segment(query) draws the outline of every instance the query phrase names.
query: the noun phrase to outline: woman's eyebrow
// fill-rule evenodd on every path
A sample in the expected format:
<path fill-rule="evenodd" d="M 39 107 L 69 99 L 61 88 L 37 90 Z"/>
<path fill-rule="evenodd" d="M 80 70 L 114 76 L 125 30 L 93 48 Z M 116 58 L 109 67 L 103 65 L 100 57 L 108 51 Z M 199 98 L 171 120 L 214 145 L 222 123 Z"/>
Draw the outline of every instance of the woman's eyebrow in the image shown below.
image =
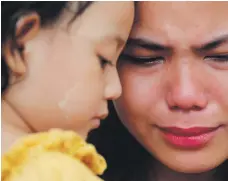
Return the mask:
<path fill-rule="evenodd" d="M 209 42 L 202 45 L 198 47 L 194 47 L 193 50 L 197 52 L 205 52 L 210 51 L 217 48 L 225 43 L 228 43 L 228 34 L 224 34 L 226 35 L 223 35 L 214 39 Z"/>
<path fill-rule="evenodd" d="M 160 44 L 152 41 L 150 40 L 139 38 L 129 38 L 127 42 L 127 45 L 131 47 L 140 47 L 148 50 L 157 51 L 171 51 L 171 47 L 170 47 L 163 45 Z"/>

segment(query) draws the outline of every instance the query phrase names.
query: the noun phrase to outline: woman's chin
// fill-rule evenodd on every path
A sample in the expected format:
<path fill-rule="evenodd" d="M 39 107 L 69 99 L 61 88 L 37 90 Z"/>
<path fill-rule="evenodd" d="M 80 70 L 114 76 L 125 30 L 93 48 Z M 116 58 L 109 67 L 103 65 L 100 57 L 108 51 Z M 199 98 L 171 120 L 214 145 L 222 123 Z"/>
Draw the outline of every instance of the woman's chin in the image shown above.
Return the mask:
<path fill-rule="evenodd" d="M 196 165 L 198 164 L 192 165 L 185 165 L 179 164 L 173 165 L 173 164 L 168 167 L 174 171 L 182 173 L 191 174 L 197 174 L 210 171 L 214 169 L 215 168 L 217 167 L 212 167 L 205 165 L 201 164 L 203 165 L 200 164 Z"/>
<path fill-rule="evenodd" d="M 149 152 L 153 152 L 153 154 L 157 160 L 158 160 L 167 167 L 174 171 L 183 173 L 187 173 L 191 174 L 194 173 L 196 174 L 210 171 L 214 169 L 220 165 L 225 161 L 227 160 L 227 148 L 225 144 L 224 146 L 220 140 L 220 142 L 216 140 L 217 142 L 213 141 L 212 143 L 207 145 L 207 146 L 199 148 L 186 149 L 174 147 L 173 145 L 168 144 L 161 139 L 161 140 L 155 142 L 153 139 L 153 143 L 149 144 L 149 146 L 147 144 L 147 148 L 150 147 Z M 155 143 L 157 143 L 155 148 Z M 220 148 L 222 149 L 217 149 Z"/>
<path fill-rule="evenodd" d="M 163 160 L 162 159 L 163 164 L 167 166 L 170 169 L 177 172 L 189 174 L 196 174 L 201 173 L 208 172 L 219 166 L 221 163 L 220 161 L 212 160 L 206 160 L 198 159 L 198 161 L 192 161 L 188 159 L 183 160 L 179 160 L 171 159 L 172 160 L 167 160 L 163 162 Z"/>

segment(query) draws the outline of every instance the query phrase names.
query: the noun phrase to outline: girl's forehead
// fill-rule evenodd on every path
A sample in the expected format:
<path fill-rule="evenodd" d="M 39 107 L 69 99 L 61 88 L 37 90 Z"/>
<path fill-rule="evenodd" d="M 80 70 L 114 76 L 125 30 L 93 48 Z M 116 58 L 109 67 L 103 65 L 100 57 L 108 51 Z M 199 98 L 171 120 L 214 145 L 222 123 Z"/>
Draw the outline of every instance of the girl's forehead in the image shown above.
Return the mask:
<path fill-rule="evenodd" d="M 90 39 L 94 41 L 100 41 L 98 42 L 110 40 L 111 42 L 115 41 L 118 45 L 119 46 L 125 43 L 129 34 L 130 29 L 133 17 L 133 8 L 132 10 L 129 8 L 130 4 L 124 4 L 123 8 L 122 9 L 121 2 L 116 2 L 112 4 L 106 3 L 105 2 L 101 3 L 95 2 L 95 3 L 91 5 L 88 9 L 88 10 L 72 23 L 71 27 L 70 34 L 75 35 L 79 35 L 86 38 Z M 125 10 L 128 13 L 124 12 L 127 16 L 127 17 L 121 16 L 120 12 Z"/>

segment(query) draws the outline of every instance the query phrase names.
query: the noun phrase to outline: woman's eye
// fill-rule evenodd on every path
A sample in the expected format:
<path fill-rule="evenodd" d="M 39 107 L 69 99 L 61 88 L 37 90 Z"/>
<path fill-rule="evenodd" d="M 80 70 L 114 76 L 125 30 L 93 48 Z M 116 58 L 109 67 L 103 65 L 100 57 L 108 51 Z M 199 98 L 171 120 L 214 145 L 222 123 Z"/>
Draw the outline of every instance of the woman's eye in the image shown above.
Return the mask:
<path fill-rule="evenodd" d="M 99 60 L 100 60 L 100 64 L 102 69 L 106 69 L 104 68 L 108 65 L 112 65 L 112 62 L 109 60 L 108 60 L 102 56 L 98 56 Z"/>
<path fill-rule="evenodd" d="M 228 68 L 228 54 L 224 55 L 219 55 L 207 56 L 203 59 L 209 62 L 212 66 L 218 69 L 225 70 L 227 70 Z"/>
<path fill-rule="evenodd" d="M 228 54 L 226 55 L 221 55 L 207 56 L 204 58 L 205 60 L 212 61 L 219 63 L 228 63 Z"/>
<path fill-rule="evenodd" d="M 144 56 L 138 57 L 140 56 L 135 56 L 124 54 L 120 55 L 121 62 L 122 61 L 127 61 L 131 63 L 136 65 L 147 66 L 151 66 L 159 64 L 163 64 L 165 60 L 165 58 L 161 56 L 153 56 L 155 57 L 150 56 L 146 57 L 147 56 L 142 57 Z"/>

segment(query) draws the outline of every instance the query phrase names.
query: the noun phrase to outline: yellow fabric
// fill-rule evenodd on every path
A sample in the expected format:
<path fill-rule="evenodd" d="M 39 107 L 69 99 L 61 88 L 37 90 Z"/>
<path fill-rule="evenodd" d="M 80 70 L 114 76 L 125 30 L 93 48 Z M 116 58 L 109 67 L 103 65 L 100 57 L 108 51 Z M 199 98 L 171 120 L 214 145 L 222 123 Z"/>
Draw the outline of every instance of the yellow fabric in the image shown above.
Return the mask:
<path fill-rule="evenodd" d="M 33 134 L 27 136 L 19 140 L 2 158 L 2 181 L 102 181 L 96 175 L 102 174 L 107 166 L 105 161 L 103 157 L 98 154 L 94 146 L 85 142 L 83 139 L 74 132 L 70 131 L 64 131 L 57 129 L 55 129 L 48 132 Z"/>

